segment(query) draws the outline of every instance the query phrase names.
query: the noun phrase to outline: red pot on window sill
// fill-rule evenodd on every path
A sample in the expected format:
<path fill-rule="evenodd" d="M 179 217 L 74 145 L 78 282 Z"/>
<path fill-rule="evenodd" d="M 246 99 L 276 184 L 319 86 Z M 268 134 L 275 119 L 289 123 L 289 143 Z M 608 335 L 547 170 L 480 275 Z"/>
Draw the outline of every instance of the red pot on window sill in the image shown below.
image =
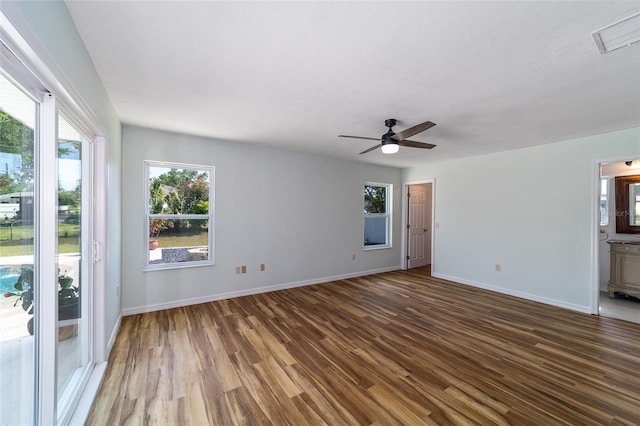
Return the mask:
<path fill-rule="evenodd" d="M 150 239 L 149 242 L 149 250 L 154 250 L 158 248 L 159 247 L 159 243 L 158 240 L 154 239 Z"/>

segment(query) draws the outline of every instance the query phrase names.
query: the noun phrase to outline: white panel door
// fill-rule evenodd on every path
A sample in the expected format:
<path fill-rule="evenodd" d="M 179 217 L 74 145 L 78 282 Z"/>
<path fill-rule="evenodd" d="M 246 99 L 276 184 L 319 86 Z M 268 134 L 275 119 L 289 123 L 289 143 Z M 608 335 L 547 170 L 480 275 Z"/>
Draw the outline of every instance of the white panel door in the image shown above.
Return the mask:
<path fill-rule="evenodd" d="M 427 185 L 422 184 L 420 185 L 409 185 L 409 239 L 408 256 L 408 268 L 414 268 L 424 266 L 430 263 L 430 254 L 427 249 L 428 245 L 430 249 L 430 238 L 428 241 L 430 219 L 428 222 L 427 206 L 430 204 L 430 196 L 428 202 L 427 200 Z"/>

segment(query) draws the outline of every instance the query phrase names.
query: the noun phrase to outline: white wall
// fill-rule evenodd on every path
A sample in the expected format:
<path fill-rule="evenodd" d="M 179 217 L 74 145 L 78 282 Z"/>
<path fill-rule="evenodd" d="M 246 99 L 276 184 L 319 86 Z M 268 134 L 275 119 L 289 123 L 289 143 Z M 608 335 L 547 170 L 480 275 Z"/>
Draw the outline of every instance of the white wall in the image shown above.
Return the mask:
<path fill-rule="evenodd" d="M 435 220 L 440 227 L 434 230 L 434 275 L 477 286 L 587 312 L 591 311 L 593 303 L 594 262 L 593 253 L 596 249 L 594 235 L 598 228 L 596 187 L 598 175 L 595 165 L 597 161 L 628 156 L 634 159 L 640 155 L 640 128 L 453 161 L 432 164 L 404 170 L 403 182 L 435 178 Z M 500 264 L 502 272 L 495 272 L 495 264 Z"/>
<path fill-rule="evenodd" d="M 123 177 L 126 187 L 123 197 L 123 306 L 125 314 L 159 309 L 293 285 L 328 280 L 334 277 L 361 275 L 365 273 L 400 268 L 400 216 L 394 218 L 393 249 L 363 251 L 363 185 L 368 181 L 394 184 L 393 211 L 400 212 L 401 170 L 261 147 L 128 126 L 123 127 Z M 143 160 L 154 160 L 215 166 L 215 266 L 142 272 L 145 237 Z M 247 274 L 235 275 L 235 267 L 247 265 Z M 266 271 L 259 272 L 260 263 L 266 264 Z"/>
<path fill-rule="evenodd" d="M 120 284 L 121 257 L 120 252 L 121 168 L 121 126 L 102 83 L 63 2 L 59 1 L 39 2 L 1 0 L 0 5 L 2 11 L 54 76 L 74 98 L 92 117 L 103 130 L 108 152 L 107 157 L 108 186 L 106 203 L 108 207 L 107 215 L 107 230 L 108 234 L 106 260 L 107 276 L 105 305 L 106 309 L 105 338 L 110 339 L 121 313 L 121 304 L 117 288 Z"/>

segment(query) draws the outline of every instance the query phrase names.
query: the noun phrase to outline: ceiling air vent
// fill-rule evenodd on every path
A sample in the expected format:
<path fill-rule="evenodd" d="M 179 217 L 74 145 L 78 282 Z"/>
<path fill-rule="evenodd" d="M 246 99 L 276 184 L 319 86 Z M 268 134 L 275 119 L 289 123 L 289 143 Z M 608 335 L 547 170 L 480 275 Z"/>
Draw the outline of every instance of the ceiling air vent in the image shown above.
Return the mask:
<path fill-rule="evenodd" d="M 631 44 L 640 41 L 640 12 L 637 13 L 600 29 L 592 33 L 593 38 L 600 53 L 603 54 Z"/>

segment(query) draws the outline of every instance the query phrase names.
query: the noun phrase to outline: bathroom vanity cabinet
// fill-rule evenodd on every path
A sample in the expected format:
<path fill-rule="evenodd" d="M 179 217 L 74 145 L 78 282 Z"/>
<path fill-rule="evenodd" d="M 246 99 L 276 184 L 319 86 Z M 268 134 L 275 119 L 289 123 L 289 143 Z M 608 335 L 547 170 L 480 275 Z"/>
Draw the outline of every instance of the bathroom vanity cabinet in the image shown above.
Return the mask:
<path fill-rule="evenodd" d="M 610 279 L 608 283 L 608 296 L 613 299 L 615 292 L 621 292 L 634 297 L 640 298 L 640 241 L 609 241 L 610 247 Z"/>

